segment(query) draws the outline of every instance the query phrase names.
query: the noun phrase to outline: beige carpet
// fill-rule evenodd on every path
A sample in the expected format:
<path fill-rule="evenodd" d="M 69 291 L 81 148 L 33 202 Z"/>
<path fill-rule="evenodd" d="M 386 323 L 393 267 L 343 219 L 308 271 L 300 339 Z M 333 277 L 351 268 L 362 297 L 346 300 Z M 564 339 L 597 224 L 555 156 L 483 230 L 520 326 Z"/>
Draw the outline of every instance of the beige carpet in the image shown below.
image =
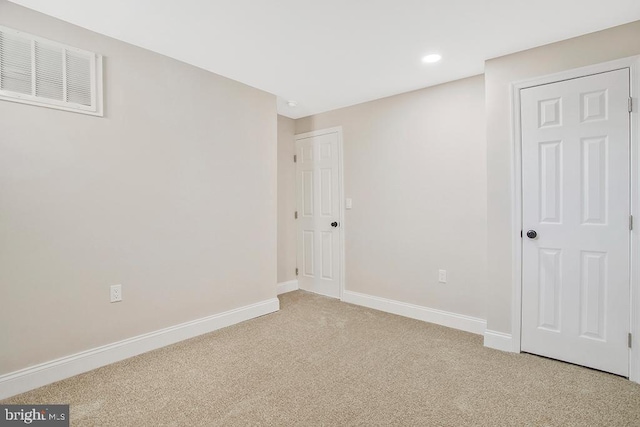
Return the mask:
<path fill-rule="evenodd" d="M 300 291 L 282 295 L 280 312 L 186 341 L 47 386 L 13 398 L 2 403 L 71 403 L 71 425 L 119 426 L 344 425 L 469 426 L 640 426 L 640 386 L 616 376 L 526 354 L 514 355 L 487 349 L 482 346 L 482 337 L 356 306 Z"/>

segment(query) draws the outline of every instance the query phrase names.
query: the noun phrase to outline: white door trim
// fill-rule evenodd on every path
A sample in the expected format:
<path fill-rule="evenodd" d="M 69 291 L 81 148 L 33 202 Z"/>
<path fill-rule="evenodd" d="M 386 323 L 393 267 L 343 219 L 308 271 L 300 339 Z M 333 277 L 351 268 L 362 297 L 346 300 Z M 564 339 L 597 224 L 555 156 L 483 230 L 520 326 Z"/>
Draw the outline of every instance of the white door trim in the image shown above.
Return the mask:
<path fill-rule="evenodd" d="M 629 351 L 629 380 L 640 383 L 640 343 L 640 271 L 640 195 L 639 166 L 640 158 L 638 154 L 640 123 L 640 55 L 599 64 L 593 65 L 512 83 L 510 89 L 511 98 L 512 158 L 511 177 L 512 207 L 511 211 L 512 225 L 512 302 L 511 319 L 512 351 L 517 353 L 521 351 L 522 280 L 522 239 L 520 234 L 522 229 L 522 170 L 520 100 L 520 90 L 527 88 L 625 68 L 629 68 L 631 77 L 630 87 L 634 105 L 630 123 L 631 127 L 631 214 L 638 219 L 631 235 L 631 261 L 630 330 L 634 337 L 633 347 Z"/>
<path fill-rule="evenodd" d="M 344 300 L 345 282 L 345 233 L 346 227 L 344 202 L 345 198 L 344 191 L 344 167 L 343 144 L 343 131 L 342 126 L 313 131 L 295 135 L 295 142 L 302 139 L 336 133 L 338 141 L 338 154 L 339 158 L 338 177 L 339 194 L 340 200 L 339 218 L 340 226 L 338 227 L 339 235 L 339 260 L 341 264 L 341 271 L 339 279 L 339 296 L 340 300 Z M 296 253 L 296 264 L 299 265 L 299 255 L 301 254 Z M 296 222 L 296 234 L 298 224 Z M 296 201 L 298 195 L 296 193 Z"/>

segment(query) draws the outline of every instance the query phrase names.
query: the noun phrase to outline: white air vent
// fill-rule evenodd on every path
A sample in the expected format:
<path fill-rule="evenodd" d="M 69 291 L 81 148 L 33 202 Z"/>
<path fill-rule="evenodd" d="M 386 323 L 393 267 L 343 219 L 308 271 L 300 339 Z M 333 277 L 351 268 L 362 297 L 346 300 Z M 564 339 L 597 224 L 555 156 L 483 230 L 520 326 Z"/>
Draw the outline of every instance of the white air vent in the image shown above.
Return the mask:
<path fill-rule="evenodd" d="M 85 51 L 15 30 L 0 26 L 0 99 L 102 116 L 102 56 L 94 53 Z"/>

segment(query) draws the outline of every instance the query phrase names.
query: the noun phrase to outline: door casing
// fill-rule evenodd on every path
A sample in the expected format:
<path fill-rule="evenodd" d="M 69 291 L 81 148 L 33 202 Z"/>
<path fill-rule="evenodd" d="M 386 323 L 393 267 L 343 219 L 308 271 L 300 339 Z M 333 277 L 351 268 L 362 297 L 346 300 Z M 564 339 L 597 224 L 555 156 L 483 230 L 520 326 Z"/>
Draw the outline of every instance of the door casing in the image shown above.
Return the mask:
<path fill-rule="evenodd" d="M 338 126 L 304 133 L 295 135 L 295 143 L 299 140 L 333 133 L 337 133 L 338 151 L 338 179 L 339 195 L 341 202 L 339 212 L 339 220 L 340 226 L 337 230 L 339 233 L 339 260 L 341 267 L 339 282 L 339 299 L 344 300 L 345 280 L 345 233 L 346 227 L 344 202 L 345 198 L 344 191 L 344 167 L 343 144 L 343 133 L 342 126 Z M 300 254 L 296 250 L 296 264 L 299 269 L 300 263 Z M 296 185 L 296 201 L 298 196 L 298 189 Z M 297 233 L 298 223 L 296 223 L 296 237 Z"/>
<path fill-rule="evenodd" d="M 523 240 L 520 235 L 523 226 L 522 215 L 522 147 L 520 110 L 520 90 L 536 86 L 568 80 L 629 67 L 631 78 L 630 84 L 633 109 L 630 120 L 630 141 L 631 213 L 636 221 L 631 235 L 630 260 L 630 328 L 633 338 L 633 344 L 629 351 L 629 380 L 640 383 L 640 342 L 640 194 L 640 157 L 638 152 L 640 123 L 640 55 L 617 60 L 512 83 L 510 88 L 511 98 L 512 148 L 511 187 L 512 249 L 512 287 L 511 330 L 512 352 L 521 353 L 522 288 L 522 248 Z"/>

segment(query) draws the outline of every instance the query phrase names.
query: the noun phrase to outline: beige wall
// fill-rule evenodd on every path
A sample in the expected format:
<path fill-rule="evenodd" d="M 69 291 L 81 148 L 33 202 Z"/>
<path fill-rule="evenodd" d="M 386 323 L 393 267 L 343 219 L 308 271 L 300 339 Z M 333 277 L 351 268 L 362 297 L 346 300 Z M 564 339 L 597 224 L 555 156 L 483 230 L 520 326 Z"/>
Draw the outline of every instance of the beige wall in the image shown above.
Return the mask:
<path fill-rule="evenodd" d="M 512 261 L 511 257 L 512 233 L 511 207 L 512 203 L 511 187 L 512 183 L 511 170 L 512 160 L 510 83 L 535 77 L 640 54 L 640 21 L 625 25 L 487 61 L 485 67 L 487 124 L 488 242 L 488 256 L 489 278 L 487 315 L 488 329 L 511 333 L 512 275 Z"/>
<path fill-rule="evenodd" d="M 295 197 L 295 165 L 293 158 L 295 151 L 295 120 L 279 115 L 277 124 L 278 128 L 278 251 L 277 258 L 278 262 L 277 277 L 279 283 L 296 279 L 295 271 L 296 265 L 296 232 L 294 214 L 296 202 Z"/>
<path fill-rule="evenodd" d="M 471 78 L 296 120 L 296 134 L 341 125 L 344 133 L 345 196 L 353 199 L 353 210 L 346 210 L 345 239 L 346 269 L 346 289 L 353 291 L 485 319 L 486 264 L 486 156 L 483 76 Z M 448 284 L 438 284 L 438 269 L 447 269 L 449 277 Z"/>
<path fill-rule="evenodd" d="M 185 64 L 79 28 L 0 0 L 0 24 L 105 55 L 105 118 L 101 118 L 2 101 L 0 105 L 0 374 L 155 330 L 272 298 L 276 296 L 277 150 L 276 100 L 274 96 Z M 124 301 L 109 304 L 109 285 L 122 283 Z"/>

